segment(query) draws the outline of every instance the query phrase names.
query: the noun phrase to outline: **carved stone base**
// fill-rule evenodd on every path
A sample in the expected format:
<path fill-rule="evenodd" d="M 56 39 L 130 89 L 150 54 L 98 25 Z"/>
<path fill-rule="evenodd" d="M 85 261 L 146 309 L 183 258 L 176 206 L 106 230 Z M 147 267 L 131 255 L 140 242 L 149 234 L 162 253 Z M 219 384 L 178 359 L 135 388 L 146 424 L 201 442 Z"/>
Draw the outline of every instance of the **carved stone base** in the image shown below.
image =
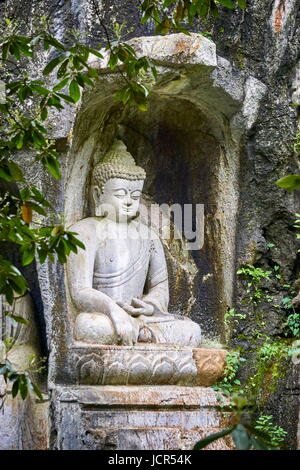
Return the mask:
<path fill-rule="evenodd" d="M 68 361 L 65 365 L 65 369 L 61 371 L 61 379 L 59 383 L 90 385 L 163 385 L 211 386 L 221 377 L 225 367 L 226 351 L 221 349 L 209 349 L 201 348 L 195 349 L 159 344 L 138 344 L 133 347 L 119 346 L 96 346 L 77 342 L 70 352 Z"/>
<path fill-rule="evenodd" d="M 191 450 L 196 442 L 202 438 L 225 427 L 230 424 L 230 413 L 221 412 L 217 398 L 217 394 L 210 388 L 200 387 L 154 386 L 79 386 L 77 387 L 56 387 L 52 392 L 53 413 L 52 420 L 54 433 L 53 448 L 61 450 L 177 450 Z M 211 444 L 208 448 L 226 450 L 232 448 L 231 438 L 226 437 Z"/>

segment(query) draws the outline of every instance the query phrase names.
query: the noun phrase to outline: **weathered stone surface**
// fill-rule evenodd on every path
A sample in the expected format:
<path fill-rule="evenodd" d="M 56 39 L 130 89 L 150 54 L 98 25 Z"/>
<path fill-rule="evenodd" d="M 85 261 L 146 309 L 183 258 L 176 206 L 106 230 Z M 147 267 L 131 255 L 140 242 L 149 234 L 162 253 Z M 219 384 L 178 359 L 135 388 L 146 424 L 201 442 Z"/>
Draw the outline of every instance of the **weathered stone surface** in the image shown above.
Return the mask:
<path fill-rule="evenodd" d="M 24 401 L 19 395 L 13 399 L 11 393 L 12 383 L 5 384 L 2 374 L 0 376 L 0 406 L 3 406 L 0 411 L 0 450 L 15 450 L 20 449 L 29 450 L 38 449 L 42 450 L 48 448 L 49 427 L 48 418 L 49 401 L 47 395 L 44 395 L 44 401 L 40 401 L 30 394 Z M 40 353 L 39 342 L 37 326 L 35 321 L 34 306 L 30 294 L 28 294 L 23 297 L 18 298 L 15 302 L 13 306 L 7 304 L 2 296 L 0 296 L 0 362 L 2 358 L 3 346 L 2 340 L 9 337 L 14 339 L 17 342 L 8 354 L 8 359 L 12 364 L 13 368 L 18 371 L 26 370 L 29 366 L 29 360 L 34 355 L 39 361 Z M 20 323 L 13 324 L 5 315 L 4 311 L 9 311 L 15 315 L 19 316 L 28 322 L 28 326 Z M 32 380 L 41 386 L 41 376 L 33 372 L 31 375 Z"/>
<path fill-rule="evenodd" d="M 196 363 L 197 371 L 196 385 L 201 386 L 211 386 L 215 384 L 221 378 L 225 368 L 226 362 L 226 357 L 227 351 L 220 349 L 209 349 L 199 348 L 193 350 L 193 357 Z"/>
<path fill-rule="evenodd" d="M 25 401 L 19 396 L 13 399 L 9 391 L 5 399 L 4 406 L 0 413 L 0 450 L 45 450 L 49 448 L 49 402 L 46 395 L 44 402 L 37 401 L 33 396 L 29 396 Z M 2 382 L 3 378 L 0 376 L 0 395 L 6 390 Z"/>
<path fill-rule="evenodd" d="M 133 347 L 119 346 L 93 346 L 83 343 L 78 343 L 70 351 L 66 357 L 64 367 L 56 373 L 58 383 L 66 383 L 100 385 L 133 385 L 137 384 L 146 385 L 194 385 L 209 386 L 214 384 L 222 376 L 225 365 L 226 351 L 219 349 L 206 349 L 202 348 L 194 349 L 168 345 L 144 344 L 138 344 Z"/>
<path fill-rule="evenodd" d="M 254 0 L 247 3 L 247 11 L 224 10 L 212 27 L 213 39 L 216 45 L 218 66 L 214 73 L 226 94 L 210 86 L 204 73 L 193 75 L 193 83 L 198 85 L 194 98 L 187 101 L 186 92 L 189 81 L 183 76 L 171 75 L 165 90 L 179 93 L 169 99 L 153 101 L 149 120 L 132 111 L 122 118 L 126 131 L 125 141 L 130 149 L 135 148 L 140 162 L 147 160 L 150 168 L 154 160 L 158 170 L 148 188 L 154 199 L 164 200 L 167 193 L 176 201 L 178 194 L 183 201 L 192 195 L 194 200 L 206 202 L 206 250 L 193 258 L 200 271 L 194 277 L 182 269 L 178 270 L 179 262 L 171 255 L 172 269 L 171 292 L 176 305 L 192 307 L 191 316 L 210 332 L 220 334 L 222 318 L 227 308 L 236 303 L 237 312 L 248 312 L 247 320 L 236 343 L 246 349 L 252 348 L 252 341 L 256 334 L 255 316 L 241 301 L 245 293 L 243 287 L 235 281 L 235 269 L 243 263 L 257 263 L 267 269 L 279 263 L 287 282 L 291 283 L 296 279 L 299 268 L 295 255 L 297 248 L 293 229 L 294 213 L 299 211 L 299 197 L 277 188 L 274 184 L 277 178 L 299 171 L 299 162 L 291 148 L 297 126 L 297 110 L 291 104 L 299 104 L 295 90 L 299 65 L 299 10 L 297 0 Z M 39 186 L 53 202 L 59 212 L 64 212 L 64 198 L 66 194 L 66 212 L 71 222 L 89 213 L 85 201 L 85 181 L 89 178 L 90 159 L 107 149 L 116 130 L 115 122 L 120 119 L 121 113 L 117 105 L 111 106 L 112 87 L 101 81 L 102 93 L 92 97 L 85 112 L 78 118 L 80 138 L 72 156 L 68 158 L 67 174 L 72 176 L 64 193 L 64 185 L 44 176 L 37 164 L 33 170 L 28 155 L 18 155 L 29 171 L 29 181 L 38 181 Z M 11 17 L 25 18 L 26 26 L 32 28 L 32 22 L 39 12 L 53 16 L 53 33 L 60 39 L 68 39 L 68 31 L 73 27 L 85 33 L 90 44 L 96 45 L 105 35 L 95 21 L 88 0 L 60 2 L 54 8 L 51 0 L 19 2 L 19 0 L 2 1 L 0 9 Z M 63 335 L 69 335 L 61 318 L 66 314 L 62 270 L 57 265 L 47 265 L 39 268 L 49 339 L 54 330 L 58 341 L 52 345 L 53 354 L 50 362 L 59 367 L 63 366 L 59 353 Z M 286 380 L 270 405 L 269 411 L 289 432 L 289 447 L 295 447 L 296 426 L 298 399 L 297 371 L 295 367 L 288 372 Z M 136 37 L 153 34 L 152 26 L 138 24 L 139 13 L 135 9 L 131 0 L 105 0 L 101 3 L 105 22 L 112 13 L 113 20 L 123 24 L 124 19 L 128 20 L 129 36 Z M 242 115 L 232 116 L 243 106 L 244 78 L 250 75 L 268 87 L 260 106 L 247 106 L 250 118 L 246 132 L 247 122 Z M 71 118 L 65 119 L 55 116 L 53 127 L 66 146 L 60 146 L 64 163 L 75 115 L 71 106 Z M 272 312 L 272 304 L 264 305 L 267 335 L 278 335 L 278 323 L 287 315 L 283 308 Z M 279 282 L 275 289 L 281 299 L 286 294 Z M 193 27 L 194 31 L 208 28 L 200 24 Z M 271 250 L 267 250 L 268 241 L 276 246 Z M 86 135 L 94 129 L 94 135 L 89 139 Z M 73 197 L 74 211 L 69 212 Z M 227 99 L 231 92 L 235 100 Z M 50 382 L 54 376 L 50 367 Z M 232 141 L 240 142 L 232 147 Z M 202 100 L 200 109 L 198 95 Z M 191 180 L 196 182 L 191 189 Z M 41 59 L 39 66 L 45 65 Z"/>
<path fill-rule="evenodd" d="M 214 68 L 217 64 L 216 49 L 214 43 L 203 36 L 192 33 L 188 36 L 181 33 L 168 36 L 154 36 L 139 38 L 134 38 L 128 42 L 136 51 L 138 57 L 147 56 L 156 63 L 161 65 L 178 68 L 182 65 L 186 66 L 193 65 L 201 65 Z M 103 59 L 98 59 L 91 55 L 89 56 L 88 63 L 92 66 L 107 72 L 109 56 L 109 52 L 101 51 L 104 57 Z"/>
<path fill-rule="evenodd" d="M 104 386 L 98 387 L 58 387 L 52 392 L 55 406 L 54 414 L 55 438 L 54 448 L 67 450 L 74 449 L 147 450 L 160 450 L 191 449 L 195 443 L 203 437 L 217 430 L 222 426 L 228 424 L 228 414 L 220 411 L 215 392 L 210 388 L 165 386 L 155 387 L 140 386 L 122 387 Z M 232 449 L 231 439 L 223 439 L 208 447 L 208 449 Z"/>

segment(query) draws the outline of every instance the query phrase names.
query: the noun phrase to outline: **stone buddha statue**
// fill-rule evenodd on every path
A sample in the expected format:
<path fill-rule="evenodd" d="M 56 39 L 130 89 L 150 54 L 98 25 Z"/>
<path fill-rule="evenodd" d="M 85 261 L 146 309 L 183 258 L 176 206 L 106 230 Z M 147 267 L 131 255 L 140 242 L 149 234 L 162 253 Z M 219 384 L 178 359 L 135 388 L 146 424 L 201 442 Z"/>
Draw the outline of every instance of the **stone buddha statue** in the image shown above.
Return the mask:
<path fill-rule="evenodd" d="M 74 319 L 74 339 L 81 342 L 100 345 L 133 345 L 137 343 L 161 343 L 196 348 L 201 342 L 201 331 L 198 325 L 185 316 L 175 315 L 168 312 L 169 293 L 167 268 L 162 243 L 152 228 L 143 223 L 139 215 L 139 204 L 146 175 L 144 170 L 136 164 L 123 142 L 117 140 L 101 162 L 95 166 L 92 175 L 92 197 L 95 216 L 86 218 L 74 224 L 70 228 L 85 245 L 85 250 L 80 249 L 77 254 L 69 254 L 66 270 L 69 295 L 77 313 Z"/>

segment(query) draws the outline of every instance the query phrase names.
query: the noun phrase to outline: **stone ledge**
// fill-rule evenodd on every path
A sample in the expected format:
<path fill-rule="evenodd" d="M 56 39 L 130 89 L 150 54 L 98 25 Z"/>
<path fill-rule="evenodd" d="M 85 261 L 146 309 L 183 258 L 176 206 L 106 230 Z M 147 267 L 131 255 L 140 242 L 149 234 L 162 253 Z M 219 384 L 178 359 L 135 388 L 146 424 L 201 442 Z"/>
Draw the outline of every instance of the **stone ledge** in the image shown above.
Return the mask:
<path fill-rule="evenodd" d="M 55 448 L 62 450 L 83 450 L 87 449 L 96 450 L 175 450 L 192 449 L 196 442 L 212 433 L 217 432 L 231 424 L 231 414 L 220 407 L 217 393 L 209 387 L 158 386 L 94 386 L 60 387 L 56 386 L 52 391 L 53 397 L 54 427 L 57 431 Z M 209 448 L 223 450 L 232 448 L 231 437 L 214 442 Z"/>
<path fill-rule="evenodd" d="M 108 385 L 100 386 L 56 386 L 55 388 L 57 397 L 60 402 L 77 402 L 83 405 L 89 406 L 94 405 L 95 407 L 100 406 L 132 406 L 141 407 L 139 406 L 170 407 L 177 406 L 189 408 L 194 408 L 205 407 L 207 408 L 219 406 L 219 402 L 217 398 L 220 395 L 210 387 L 191 387 L 167 385 L 155 386 L 140 385 L 136 386 L 112 386 Z M 224 400 L 223 403 L 228 403 Z"/>
<path fill-rule="evenodd" d="M 201 65 L 213 68 L 217 66 L 216 46 L 214 42 L 197 33 L 192 33 L 188 36 L 182 33 L 177 33 L 165 36 L 146 36 L 133 39 L 127 42 L 136 50 L 137 57 L 147 56 L 154 61 L 159 64 L 171 67 L 179 67 L 182 65 Z M 104 59 L 97 59 L 91 53 L 88 60 L 89 65 L 104 71 L 110 71 L 108 64 L 110 52 L 101 49 L 101 53 Z"/>

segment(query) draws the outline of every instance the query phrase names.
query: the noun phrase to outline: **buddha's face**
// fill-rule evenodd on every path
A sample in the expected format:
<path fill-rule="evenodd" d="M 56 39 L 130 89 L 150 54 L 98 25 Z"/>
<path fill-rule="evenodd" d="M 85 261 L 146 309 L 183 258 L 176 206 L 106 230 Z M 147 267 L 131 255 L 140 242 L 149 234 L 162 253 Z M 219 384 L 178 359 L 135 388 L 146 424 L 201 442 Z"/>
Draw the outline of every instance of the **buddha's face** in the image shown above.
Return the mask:
<path fill-rule="evenodd" d="M 108 217 L 119 222 L 126 222 L 137 215 L 144 182 L 143 180 L 131 181 L 126 179 L 116 178 L 110 178 L 105 184 L 101 191 L 98 187 L 95 187 L 96 198 L 95 198 L 96 206 L 103 208 L 102 213 L 106 212 Z"/>

